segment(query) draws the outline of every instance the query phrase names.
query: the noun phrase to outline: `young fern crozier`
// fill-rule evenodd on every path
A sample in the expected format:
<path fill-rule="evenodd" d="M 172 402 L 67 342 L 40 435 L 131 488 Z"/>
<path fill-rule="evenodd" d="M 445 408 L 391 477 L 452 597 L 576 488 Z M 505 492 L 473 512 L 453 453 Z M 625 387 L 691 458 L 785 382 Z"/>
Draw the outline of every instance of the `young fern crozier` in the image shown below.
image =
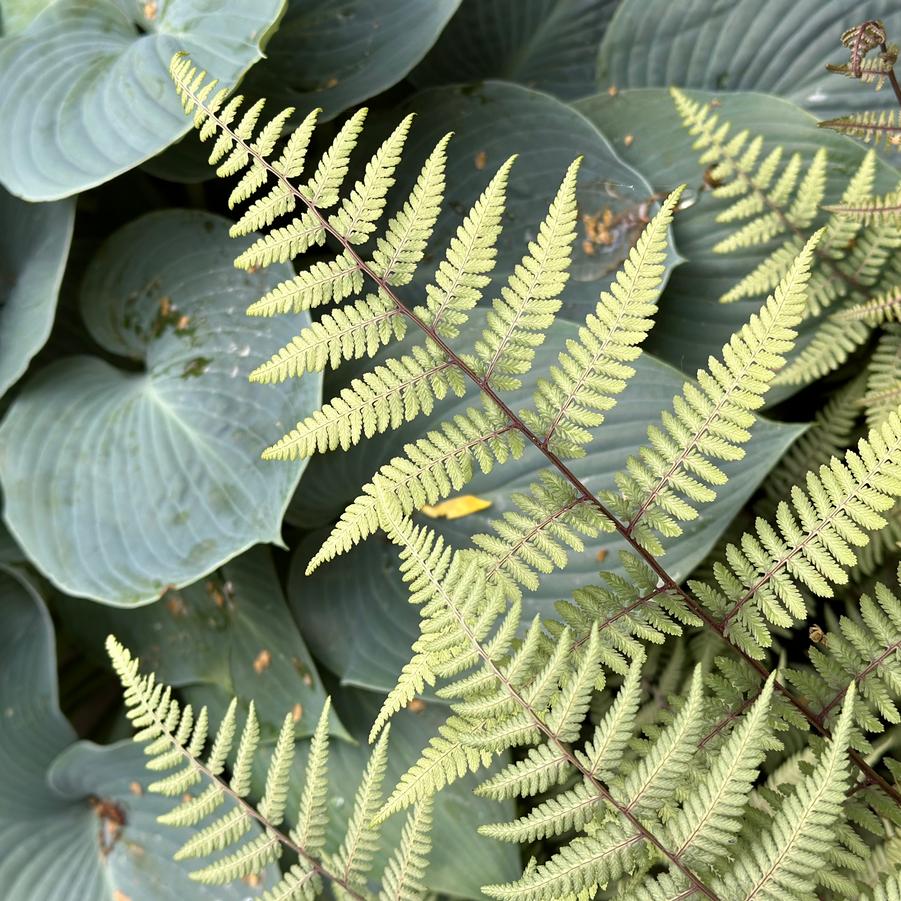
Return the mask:
<path fill-rule="evenodd" d="M 258 128 L 261 102 L 246 110 L 180 54 L 172 61 L 173 80 L 223 175 L 241 175 L 234 202 L 250 201 L 235 230 L 264 232 L 237 263 L 253 267 L 295 258 L 313 245 L 333 249 L 250 307 L 253 315 L 273 315 L 332 304 L 331 310 L 255 371 L 254 379 L 271 382 L 370 356 L 410 332 L 420 340 L 361 375 L 264 453 L 286 460 L 353 445 L 432 411 L 442 397 L 475 389 L 479 398 L 452 419 L 439 422 L 375 473 L 309 564 L 311 571 L 381 529 L 399 549 L 401 574 L 420 613 L 420 634 L 371 731 L 378 761 L 390 717 L 430 685 L 450 704 L 450 715 L 377 812 L 374 791 L 363 789 L 350 828 L 366 831 L 396 812 L 413 806 L 410 834 L 439 789 L 516 748 L 519 755 L 482 782 L 479 793 L 532 805 L 521 817 L 483 830 L 500 841 L 553 840 L 552 856 L 529 864 L 518 881 L 485 888 L 493 897 L 530 899 L 592 897 L 600 887 L 630 898 L 806 898 L 822 888 L 855 897 L 855 866 L 868 849 L 852 825 L 900 808 L 901 792 L 860 753 L 874 716 L 862 715 L 856 692 L 881 691 L 880 711 L 888 718 L 900 686 L 893 676 L 896 649 L 871 601 L 860 601 L 872 636 L 850 638 L 859 654 L 850 668 L 822 664 L 832 696 L 812 695 L 804 688 L 807 670 L 783 680 L 770 666 L 775 633 L 807 620 L 807 596 L 831 596 L 901 491 L 901 417 L 890 410 L 855 448 L 813 472 L 794 472 L 787 498 L 715 563 L 712 580 L 682 586 L 661 564 L 666 547 L 728 480 L 723 464 L 741 460 L 766 393 L 798 364 L 787 363 L 812 296 L 821 307 L 838 302 L 848 280 L 834 277 L 833 241 L 856 239 L 875 285 L 893 243 L 837 218 L 825 231 L 814 229 L 826 162 L 821 156 L 802 179 L 800 158 L 779 173 L 778 154 L 757 165 L 761 142 L 724 141 L 702 109 L 680 101 L 725 177 L 734 177 L 732 218 L 752 217 L 728 247 L 784 236 L 782 247 L 742 290 L 770 296 L 677 396 L 605 493 L 593 494 L 567 464 L 604 436 L 604 418 L 628 384 L 653 322 L 664 275 L 668 231 L 681 191 L 665 199 L 589 316 L 536 386 L 527 408 L 514 412 L 504 395 L 521 385 L 562 304 L 576 230 L 578 159 L 570 166 L 517 266 L 497 289 L 491 283 L 513 158 L 502 164 L 461 222 L 421 296 L 407 299 L 402 290 L 422 262 L 442 201 L 448 136 L 429 155 L 413 188 L 379 230 L 411 121 L 406 118 L 370 159 L 350 191 L 342 188 L 366 112 L 348 118 L 306 182 L 302 180 L 316 115 L 307 116 L 277 149 L 290 109 Z M 529 448 L 547 466 L 467 547 L 453 548 L 413 516 Z M 635 754 L 647 649 L 688 627 L 703 629 L 722 651 L 717 677 L 698 668 L 677 690 L 668 717 Z M 557 605 L 555 618 L 521 623 L 526 594 L 600 533 L 614 533 L 626 543 L 618 567 Z M 775 729 L 812 729 L 810 756 L 793 793 L 755 788 L 765 752 L 781 747 Z M 114 644 L 133 699 L 150 711 L 162 701 Z M 479 339 L 463 351 L 453 347 L 490 286 L 492 300 Z M 152 727 L 166 722 L 164 752 L 190 741 L 167 698 Z M 311 872 L 359 884 L 345 846 Z M 298 829 L 307 837 L 318 817 L 305 791 Z M 855 180 L 853 198 L 869 189 L 874 161 L 867 160 Z M 732 673 L 743 687 L 738 693 L 715 687 Z M 267 831 L 259 841 L 270 855 L 281 839 Z M 316 740 L 306 778 L 318 784 Z M 751 812 L 763 806 L 770 812 L 764 828 Z M 401 854 L 413 855 L 421 839 L 413 836 Z M 846 799 L 852 773 L 861 789 Z"/>

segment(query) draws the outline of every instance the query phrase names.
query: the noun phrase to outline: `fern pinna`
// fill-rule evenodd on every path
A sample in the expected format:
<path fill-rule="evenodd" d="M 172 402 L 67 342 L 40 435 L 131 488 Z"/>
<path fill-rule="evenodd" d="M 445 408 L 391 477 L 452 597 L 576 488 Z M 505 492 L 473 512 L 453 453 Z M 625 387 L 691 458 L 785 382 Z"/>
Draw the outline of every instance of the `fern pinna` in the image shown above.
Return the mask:
<path fill-rule="evenodd" d="M 763 137 L 734 131 L 712 107 L 696 102 L 676 88 L 671 90 L 680 116 L 702 152 L 698 162 L 709 167 L 707 178 L 714 197 L 730 201 L 717 215 L 717 222 L 740 223 L 733 233 L 713 248 L 723 254 L 761 245 L 769 251 L 758 266 L 720 298 L 723 303 L 765 295 L 780 279 L 816 223 L 827 229 L 818 249 L 808 297 L 808 315 L 820 318 L 813 338 L 776 379 L 782 384 L 805 385 L 839 368 L 881 327 L 898 320 L 901 309 L 901 234 L 898 225 L 901 202 L 901 182 L 887 196 L 873 196 L 877 153 L 867 153 L 839 201 L 824 206 L 828 157 L 826 149 L 820 149 L 806 167 L 798 152 L 785 161 L 781 146 L 762 156 Z M 846 32 L 841 39 L 850 52 L 849 63 L 828 67 L 835 72 L 880 86 L 889 82 L 901 108 L 901 88 L 894 70 L 899 48 L 888 44 L 883 23 L 870 20 Z M 821 122 L 821 126 L 889 148 L 901 146 L 901 111 L 860 113 Z M 901 400 L 901 381 L 896 379 L 886 388 L 885 368 L 872 356 L 869 365 L 870 391 L 863 401 L 873 422 L 892 411 Z M 829 214 L 824 223 L 817 223 L 821 207 Z"/>
<path fill-rule="evenodd" d="M 371 822 L 379 808 L 388 750 L 387 732 L 376 745 L 357 791 L 345 839 L 337 851 L 326 852 L 328 736 L 329 704 L 325 705 L 312 739 L 295 827 L 287 831 L 280 829 L 285 818 L 291 767 L 295 750 L 293 714 L 286 714 L 268 765 L 263 796 L 254 808 L 248 799 L 261 734 L 252 701 L 235 751 L 234 744 L 238 732 L 235 700 L 229 705 L 205 759 L 201 759 L 208 740 L 208 715 L 205 707 L 195 714 L 190 705 L 181 706 L 168 687 L 139 672 L 139 662 L 111 636 L 106 647 L 124 688 L 128 716 L 136 730 L 135 741 L 147 742 L 148 768 L 161 775 L 149 790 L 182 800 L 159 820 L 166 825 L 185 827 L 209 821 L 177 851 L 176 860 L 217 857 L 191 873 L 191 878 L 206 884 L 224 884 L 261 873 L 287 851 L 297 859 L 262 897 L 268 901 L 317 898 L 326 885 L 341 898 L 369 898 L 368 882 L 379 837 Z M 404 901 L 424 895 L 422 880 L 429 850 L 430 803 L 426 802 L 410 813 L 401 842 L 383 872 L 379 901 Z M 223 772 L 230 760 L 231 775 L 227 782 Z"/>
<path fill-rule="evenodd" d="M 901 491 L 901 417 L 889 411 L 853 449 L 801 477 L 769 517 L 722 551 L 709 579 L 682 586 L 660 563 L 667 546 L 727 480 L 722 463 L 740 460 L 767 392 L 783 375 L 809 302 L 819 260 L 830 255 L 831 230 L 788 244 L 764 282 L 770 294 L 762 306 L 679 394 L 606 492 L 592 494 L 566 463 L 584 454 L 629 380 L 653 321 L 663 280 L 668 228 L 682 192 L 668 196 L 577 333 L 537 385 L 529 408 L 514 412 L 503 396 L 519 386 L 560 307 L 576 233 L 578 160 L 573 161 L 521 261 L 494 295 L 480 338 L 462 353 L 452 346 L 491 282 L 513 158 L 505 162 L 464 217 L 418 303 L 400 296 L 421 263 L 440 209 L 448 135 L 430 153 L 410 194 L 378 232 L 411 121 L 405 119 L 374 154 L 351 190 L 342 190 L 366 112 L 349 117 L 314 168 L 305 164 L 316 117 L 312 113 L 282 141 L 290 108 L 258 128 L 262 101 L 245 109 L 180 54 L 171 63 L 177 90 L 223 176 L 240 176 L 231 200 L 248 203 L 234 233 L 264 232 L 236 262 L 250 268 L 293 259 L 314 245 L 334 248 L 251 306 L 251 315 L 285 314 L 330 304 L 333 308 L 253 373 L 257 381 L 276 381 L 368 356 L 412 330 L 422 341 L 358 378 L 264 452 L 271 459 L 289 459 L 352 445 L 433 410 L 436 400 L 475 387 L 481 399 L 452 419 L 439 423 L 375 473 L 309 564 L 312 571 L 380 529 L 399 547 L 402 576 L 420 613 L 421 633 L 371 732 L 379 742 L 391 715 L 432 684 L 451 706 L 447 721 L 377 812 L 352 821 L 364 829 L 409 806 L 419 811 L 441 787 L 512 749 L 522 750 L 478 789 L 491 798 L 518 798 L 532 809 L 515 821 L 484 828 L 499 841 L 554 840 L 553 856 L 529 863 L 519 881 L 485 888 L 502 898 L 590 897 L 601 887 L 630 898 L 801 898 L 820 891 L 861 898 L 862 869 L 885 818 L 901 825 L 901 791 L 864 756 L 880 720 L 868 706 L 873 691 L 895 698 L 897 656 L 883 640 L 883 619 L 864 613 L 875 639 L 853 643 L 865 665 L 829 667 L 828 697 L 806 693 L 807 669 L 781 678 L 769 666 L 777 636 L 807 619 L 810 598 L 831 597 Z M 463 549 L 452 548 L 413 515 L 531 447 L 548 466 L 507 512 Z M 716 639 L 715 671 L 698 669 L 676 694 L 662 723 L 638 718 L 647 650 L 690 627 Z M 523 598 L 588 538 L 613 531 L 627 542 L 617 568 L 558 604 L 555 619 L 521 623 Z M 199 755 L 169 698 L 138 678 L 124 651 L 111 645 L 131 696 L 166 718 L 166 733 L 147 733 L 172 760 Z M 779 732 L 813 730 L 793 788 L 756 785 L 765 752 L 780 747 Z M 816 210 L 806 195 L 793 213 L 807 228 Z M 889 723 L 893 707 L 883 698 L 876 708 Z M 781 217 L 762 227 L 778 235 Z M 287 885 L 283 897 L 306 897 Z"/>

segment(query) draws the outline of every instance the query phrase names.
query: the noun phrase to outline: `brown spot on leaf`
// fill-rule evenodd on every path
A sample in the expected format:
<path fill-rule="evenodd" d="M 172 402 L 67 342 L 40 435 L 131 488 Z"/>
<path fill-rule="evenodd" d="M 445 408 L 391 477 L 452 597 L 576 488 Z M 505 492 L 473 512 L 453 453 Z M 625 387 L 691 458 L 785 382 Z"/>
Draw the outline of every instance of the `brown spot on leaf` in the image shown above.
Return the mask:
<path fill-rule="evenodd" d="M 487 163 L 487 154 L 485 150 L 480 150 L 475 154 L 474 161 L 475 168 L 480 171 L 484 169 Z"/>
<path fill-rule="evenodd" d="M 634 135 L 630 134 L 626 134 L 623 139 L 624 147 L 630 147 L 634 142 Z"/>
<path fill-rule="evenodd" d="M 190 322 L 190 317 L 186 314 L 182 314 L 178 319 L 176 323 L 176 331 L 184 331 L 187 329 Z"/>
<path fill-rule="evenodd" d="M 90 796 L 87 801 L 100 821 L 99 840 L 101 854 L 105 859 L 114 848 L 127 821 L 124 809 L 115 802 L 102 799 L 95 796 Z"/>
<path fill-rule="evenodd" d="M 809 629 L 809 638 L 812 643 L 824 647 L 828 647 L 828 636 L 820 626 L 814 623 Z"/>
<path fill-rule="evenodd" d="M 143 796 L 143 789 L 141 785 L 136 781 L 132 781 L 129 786 L 130 793 L 136 796 Z"/>
<path fill-rule="evenodd" d="M 258 674 L 262 674 L 271 664 L 271 652 L 267 649 L 262 649 L 254 659 L 253 666 L 254 671 Z"/>
<path fill-rule="evenodd" d="M 206 591 L 217 607 L 222 608 L 225 602 L 224 596 L 217 583 L 213 580 L 208 580 L 206 583 Z"/>
<path fill-rule="evenodd" d="M 426 704 L 421 698 L 413 698 L 407 705 L 407 709 L 416 714 L 423 712 L 426 708 Z"/>
<path fill-rule="evenodd" d="M 608 96 L 615 97 L 619 93 L 619 89 L 615 85 L 611 85 L 607 90 Z"/>
<path fill-rule="evenodd" d="M 158 14 L 158 3 L 154 0 L 148 0 L 144 3 L 143 10 L 144 17 L 149 21 L 154 21 Z"/>
<path fill-rule="evenodd" d="M 608 554 L 608 549 L 602 548 L 597 551 L 596 558 L 598 562 L 603 562 L 607 558 Z"/>
<path fill-rule="evenodd" d="M 260 875 L 256 873 L 252 873 L 242 877 L 242 881 L 250 887 L 255 888 L 260 885 L 262 881 Z"/>
<path fill-rule="evenodd" d="M 323 84 L 323 89 L 331 89 L 337 86 L 339 82 L 336 76 L 330 76 Z"/>
<path fill-rule="evenodd" d="M 303 713 L 303 706 L 299 703 L 295 703 L 292 710 L 292 719 L 294 723 L 299 722 L 302 717 Z"/>
<path fill-rule="evenodd" d="M 119 889 L 115 889 L 112 893 L 112 901 L 132 901 L 131 897 Z"/>
<path fill-rule="evenodd" d="M 166 604 L 167 609 L 172 616 L 176 618 L 183 617 L 187 614 L 187 607 L 184 600 L 180 594 L 172 594 L 167 601 Z"/>

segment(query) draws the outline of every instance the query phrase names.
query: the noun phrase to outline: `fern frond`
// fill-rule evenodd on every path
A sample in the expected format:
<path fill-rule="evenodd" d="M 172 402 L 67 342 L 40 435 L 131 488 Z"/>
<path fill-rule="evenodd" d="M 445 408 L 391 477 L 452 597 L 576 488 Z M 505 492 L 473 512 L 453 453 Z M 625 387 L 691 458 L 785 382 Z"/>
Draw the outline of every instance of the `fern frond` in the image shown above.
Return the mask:
<path fill-rule="evenodd" d="M 365 299 L 354 302 L 325 315 L 304 330 L 288 344 L 250 374 L 250 382 L 275 383 L 310 372 L 322 371 L 328 367 L 337 368 L 342 361 L 374 356 L 383 345 L 402 338 L 406 332 L 406 323 L 391 300 L 375 295 L 368 295 Z"/>
<path fill-rule="evenodd" d="M 531 368 L 535 347 L 541 343 L 562 303 L 560 295 L 569 277 L 572 244 L 576 235 L 576 180 L 581 158 L 571 164 L 545 218 L 541 223 L 535 242 L 530 242 L 528 252 L 514 269 L 488 314 L 486 327 L 475 345 L 475 371 L 486 384 L 501 390 L 515 390 L 521 386 L 521 376 Z"/>
<path fill-rule="evenodd" d="M 298 459 L 341 447 L 346 450 L 366 437 L 396 428 L 420 415 L 430 413 L 436 400 L 442 399 L 450 389 L 460 398 L 466 389 L 461 377 L 448 359 L 438 357 L 418 345 L 408 354 L 379 365 L 361 378 L 356 378 L 333 399 L 301 422 L 288 434 L 263 452 L 263 459 Z"/>
<path fill-rule="evenodd" d="M 772 639 L 766 623 L 785 628 L 808 615 L 801 587 L 819 597 L 832 597 L 832 584 L 845 584 L 848 570 L 858 561 L 853 548 L 868 544 L 867 532 L 885 526 L 884 513 L 901 493 L 901 418 L 895 411 L 841 460 L 835 458 L 806 477 L 806 491 L 796 485 L 791 491 L 791 503 L 782 500 L 777 507 L 774 526 L 758 517 L 754 533 L 744 533 L 739 545 L 729 544 L 725 561 L 714 564 L 717 587 L 695 581 L 690 584 L 701 601 L 719 617 L 731 641 L 748 654 L 759 658 Z"/>
<path fill-rule="evenodd" d="M 890 148 L 901 149 L 901 124 L 897 111 L 887 111 L 883 110 L 852 113 L 845 116 L 820 121 L 818 125 L 861 140 L 876 146 L 880 145 Z"/>
<path fill-rule="evenodd" d="M 333 861 L 334 868 L 346 882 L 365 885 L 378 847 L 378 831 L 373 826 L 373 820 L 381 804 L 383 783 L 387 765 L 388 739 L 389 730 L 385 729 L 374 748 L 356 794 L 353 809 L 343 843 Z"/>
<path fill-rule="evenodd" d="M 808 471 L 814 470 L 834 456 L 842 456 L 851 444 L 860 416 L 860 402 L 865 390 L 865 380 L 859 376 L 835 393 L 816 414 L 809 428 L 793 444 L 770 473 L 763 484 L 767 500 L 773 505 L 787 496 L 794 485 L 803 481 Z"/>
<path fill-rule="evenodd" d="M 857 221 L 864 225 L 887 223 L 897 225 L 901 220 L 901 192 L 895 191 L 881 196 L 862 199 L 856 202 L 847 202 L 825 207 L 829 211 L 850 221 Z"/>
<path fill-rule="evenodd" d="M 901 722 L 899 703 L 901 699 L 901 600 L 882 583 L 876 583 L 873 596 L 863 593 L 853 616 L 841 616 L 834 628 L 822 635 L 808 653 L 816 675 L 799 670 L 789 672 L 789 677 L 819 708 L 818 719 L 826 725 L 852 684 L 856 687 L 856 702 L 853 709 L 853 722 L 862 732 L 881 733 L 887 724 L 893 726 Z"/>
<path fill-rule="evenodd" d="M 593 314 L 589 314 L 576 339 L 569 339 L 566 351 L 559 353 L 558 364 L 550 368 L 550 378 L 539 379 L 533 398 L 534 409 L 522 412 L 523 419 L 553 452 L 564 458 L 580 457 L 585 453 L 583 446 L 591 440 L 590 428 L 598 426 L 636 370 L 628 364 L 640 356 L 640 348 L 652 325 L 663 278 L 667 230 L 682 192 L 680 187 L 671 194 L 643 232 L 611 284 L 610 293 L 603 292 Z"/>
<path fill-rule="evenodd" d="M 862 397 L 860 403 L 865 408 L 868 425 L 875 427 L 885 420 L 901 402 L 901 326 L 893 324 L 885 328 L 868 363 L 867 370 L 866 394 Z"/>
<path fill-rule="evenodd" d="M 839 368 L 857 349 L 865 344 L 871 335 L 872 329 L 864 322 L 857 320 L 843 321 L 830 317 L 819 325 L 813 337 L 803 349 L 775 378 L 775 383 L 779 385 L 797 385 L 808 384 Z"/>
<path fill-rule="evenodd" d="M 641 545 L 661 554 L 662 548 L 654 532 L 670 538 L 682 533 L 678 522 L 696 518 L 695 503 L 711 501 L 716 495 L 712 487 L 724 484 L 727 478 L 713 461 L 742 459 L 744 452 L 740 445 L 748 441 L 757 408 L 793 346 L 805 307 L 805 292 L 815 247 L 820 233 L 810 239 L 764 307 L 743 326 L 723 349 L 722 361 L 710 358 L 709 370 L 698 372 L 699 387 L 688 383 L 674 402 L 674 412 L 663 414 L 663 428 L 651 427 L 648 432 L 650 444 L 628 459 L 625 470 L 615 477 L 622 498 L 614 499 L 628 521 L 627 529 Z"/>
<path fill-rule="evenodd" d="M 432 801 L 426 800 L 413 808 L 404 825 L 401 842 L 394 854 L 387 864 L 382 879 L 382 889 L 379 895 L 379 901 L 417 901 L 426 895 L 426 889 L 422 881 L 431 845 L 429 839 L 432 817 Z"/>
<path fill-rule="evenodd" d="M 714 890 L 722 897 L 779 901 L 787 897 L 802 897 L 812 891 L 816 872 L 835 840 L 831 828 L 841 817 L 847 778 L 847 751 L 853 702 L 853 687 L 828 747 L 823 753 L 816 767 L 787 799 L 776 815 L 769 830 L 761 834 L 728 874 L 714 885 Z"/>
<path fill-rule="evenodd" d="M 501 219 L 504 211 L 507 182 L 515 157 L 510 157 L 500 168 L 460 225 L 435 273 L 434 282 L 426 287 L 426 304 L 415 308 L 414 312 L 418 318 L 445 340 L 456 338 L 461 325 L 467 320 L 469 312 L 481 298 L 482 290 L 490 281 L 489 273 L 493 270 L 496 262 L 496 244 L 502 228 Z"/>
<path fill-rule="evenodd" d="M 841 322 L 861 320 L 871 326 L 875 326 L 890 322 L 901 320 L 901 284 L 876 296 L 864 302 L 850 306 L 835 314 L 835 320 Z"/>
<path fill-rule="evenodd" d="M 307 572 L 312 572 L 323 562 L 345 552 L 378 529 L 377 496 L 379 490 L 392 493 L 406 516 L 428 504 L 434 504 L 454 491 L 459 491 L 472 479 L 476 464 L 483 473 L 490 473 L 495 465 L 520 457 L 524 449 L 524 440 L 502 411 L 487 401 L 483 409 L 471 408 L 440 424 L 417 441 L 404 445 L 404 456 L 398 456 L 382 466 L 370 482 L 363 486 L 362 494 L 346 508 L 328 538 L 308 565 Z"/>

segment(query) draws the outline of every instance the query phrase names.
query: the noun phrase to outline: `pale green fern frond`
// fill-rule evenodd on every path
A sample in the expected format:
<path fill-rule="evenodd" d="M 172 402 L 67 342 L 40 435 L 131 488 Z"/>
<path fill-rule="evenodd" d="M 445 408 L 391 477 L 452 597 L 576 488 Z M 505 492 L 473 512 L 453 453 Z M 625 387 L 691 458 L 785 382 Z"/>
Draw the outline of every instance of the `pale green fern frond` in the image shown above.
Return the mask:
<path fill-rule="evenodd" d="M 843 711 L 828 747 L 821 756 L 816 767 L 787 799 L 773 820 L 770 829 L 759 836 L 749 850 L 713 888 L 723 897 L 765 901 L 783 901 L 787 898 L 807 898 L 814 887 L 816 871 L 822 866 L 823 857 L 835 841 L 831 826 L 840 820 L 847 781 L 847 748 L 850 731 L 854 689 L 848 691 Z"/>
<path fill-rule="evenodd" d="M 523 419 L 552 451 L 564 458 L 584 456 L 584 447 L 592 438 L 590 428 L 599 426 L 634 373 L 630 365 L 641 353 L 640 347 L 651 328 L 662 283 L 667 244 L 666 234 L 682 192 L 680 187 L 670 195 L 642 233 L 612 282 L 608 292 L 603 292 L 593 314 L 589 314 L 576 339 L 571 339 L 546 378 L 540 378 L 533 397 L 534 409 L 522 412 Z"/>
<path fill-rule="evenodd" d="M 400 844 L 386 866 L 382 879 L 382 888 L 379 894 L 379 901 L 418 901 L 427 894 L 423 879 L 431 846 L 429 838 L 432 820 L 432 802 L 427 800 L 415 806 L 409 815 L 405 823 Z"/>
<path fill-rule="evenodd" d="M 850 356 L 867 342 L 873 330 L 867 324 L 859 320 L 842 321 L 830 316 L 819 325 L 813 337 L 800 352 L 776 377 L 775 382 L 781 385 L 801 385 L 808 384 L 827 375 L 841 366 Z"/>
<path fill-rule="evenodd" d="M 841 616 L 830 630 L 822 634 L 808 652 L 814 672 L 806 670 L 789 671 L 788 677 L 817 709 L 818 719 L 824 724 L 830 724 L 851 684 L 857 689 L 853 713 L 853 724 L 863 733 L 882 733 L 887 726 L 894 726 L 901 722 L 901 600 L 882 583 L 877 583 L 872 595 L 863 593 L 853 615 Z"/>
<path fill-rule="evenodd" d="M 327 773 L 329 702 L 325 703 L 311 742 L 296 824 L 288 833 L 279 829 L 285 817 L 295 743 L 293 714 L 285 716 L 269 760 L 262 797 L 254 807 L 249 798 L 260 738 L 259 726 L 252 703 L 233 758 L 237 708 L 234 700 L 227 710 L 205 762 L 201 759 L 207 742 L 207 713 L 205 707 L 195 719 L 190 706 L 181 707 L 169 688 L 139 672 L 139 662 L 110 635 L 106 648 L 123 686 L 127 714 L 137 732 L 134 740 L 146 745 L 147 767 L 162 776 L 148 788 L 168 796 L 183 795 L 181 802 L 159 818 L 162 824 L 198 828 L 175 855 L 177 859 L 214 858 L 189 874 L 198 882 L 217 885 L 259 875 L 287 850 L 298 859 L 263 896 L 268 901 L 317 898 L 327 884 L 342 897 L 360 899 L 368 896 L 367 883 L 377 843 L 371 819 L 381 805 L 381 786 L 387 759 L 387 733 L 376 747 L 360 785 L 344 841 L 334 856 L 326 851 L 328 777 Z M 428 847 L 428 816 L 417 812 L 386 875 L 385 897 L 422 898 L 422 879 Z M 227 761 L 231 760 L 231 778 L 226 782 L 224 773 Z"/>
<path fill-rule="evenodd" d="M 622 513 L 630 535 L 657 554 L 663 550 L 654 533 L 673 538 L 682 532 L 679 522 L 696 518 L 695 503 L 711 501 L 715 496 L 714 486 L 725 484 L 727 477 L 714 461 L 731 461 L 743 458 L 742 444 L 749 440 L 755 413 L 796 340 L 796 328 L 803 318 L 806 289 L 815 246 L 820 235 L 815 233 L 759 313 L 752 316 L 723 349 L 722 360 L 711 358 L 708 371 L 698 372 L 698 387 L 688 382 L 674 402 L 674 413 L 663 413 L 662 428 L 652 426 L 647 433 L 651 442 L 628 460 L 625 469 L 615 477 L 621 497 L 611 499 L 615 510 Z"/>
<path fill-rule="evenodd" d="M 898 224 L 901 220 L 901 191 L 895 191 L 881 196 L 863 198 L 857 202 L 846 202 L 826 207 L 824 208 L 849 221 L 856 221 L 865 225 L 887 223 Z"/>
<path fill-rule="evenodd" d="M 866 379 L 866 393 L 861 399 L 860 404 L 865 408 L 868 424 L 872 427 L 879 425 L 896 409 L 901 401 L 901 326 L 893 323 L 884 330 L 868 363 Z"/>
<path fill-rule="evenodd" d="M 759 658 L 773 640 L 766 622 L 778 627 L 789 627 L 797 620 L 807 619 L 807 606 L 800 586 L 818 597 L 832 597 L 832 585 L 846 583 L 848 570 L 858 561 L 854 549 L 869 542 L 868 532 L 883 527 L 887 523 L 881 514 L 890 509 L 901 492 L 901 418 L 895 411 L 841 460 L 834 458 L 806 476 L 806 491 L 798 486 L 792 487 L 789 500 L 778 503 L 774 523 L 758 517 L 754 532 L 745 532 L 738 545 L 728 545 L 724 561 L 714 564 L 715 586 L 699 582 L 691 584 L 698 597 L 718 618 L 730 641 L 750 655 Z"/>
<path fill-rule="evenodd" d="M 635 359 L 650 327 L 663 276 L 667 229 L 682 190 L 675 191 L 645 229 L 607 293 L 603 293 L 595 311 L 580 330 L 578 340 L 570 340 L 548 380 L 541 379 L 534 396 L 535 410 L 522 412 L 523 419 L 553 452 L 566 456 L 580 456 L 591 434 L 586 428 L 600 424 L 635 370 L 627 364 Z M 342 514 L 332 533 L 308 566 L 308 572 L 367 537 L 377 528 L 376 489 L 391 490 L 407 517 L 426 504 L 433 504 L 469 483 L 476 467 L 488 474 L 496 464 L 520 457 L 526 442 L 505 411 L 485 397 L 483 409 L 470 408 L 404 448 L 404 455 L 384 464 L 361 494 Z M 535 525 L 513 513 L 514 522 L 495 524 L 510 537 L 510 543 L 502 548 L 504 536 L 484 538 L 484 543 L 498 550 L 498 560 Z M 548 527 L 570 512 L 558 509 L 571 501 L 568 494 L 557 508 L 545 504 L 537 513 L 537 522 L 549 519 Z M 573 165 L 553 206 L 564 200 L 571 211 L 572 193 L 576 169 Z M 523 262 L 522 266 L 531 272 L 537 264 Z M 540 528 L 531 543 L 543 540 Z M 540 570 L 548 572 L 543 553 Z"/>
<path fill-rule="evenodd" d="M 581 159 L 570 166 L 545 218 L 540 225 L 535 242 L 530 242 L 528 252 L 514 269 L 487 316 L 487 325 L 475 345 L 474 370 L 486 384 L 500 390 L 515 390 L 521 386 L 521 376 L 531 368 L 535 347 L 541 344 L 561 305 L 560 295 L 568 279 L 572 244 L 576 235 L 576 180 Z"/>

